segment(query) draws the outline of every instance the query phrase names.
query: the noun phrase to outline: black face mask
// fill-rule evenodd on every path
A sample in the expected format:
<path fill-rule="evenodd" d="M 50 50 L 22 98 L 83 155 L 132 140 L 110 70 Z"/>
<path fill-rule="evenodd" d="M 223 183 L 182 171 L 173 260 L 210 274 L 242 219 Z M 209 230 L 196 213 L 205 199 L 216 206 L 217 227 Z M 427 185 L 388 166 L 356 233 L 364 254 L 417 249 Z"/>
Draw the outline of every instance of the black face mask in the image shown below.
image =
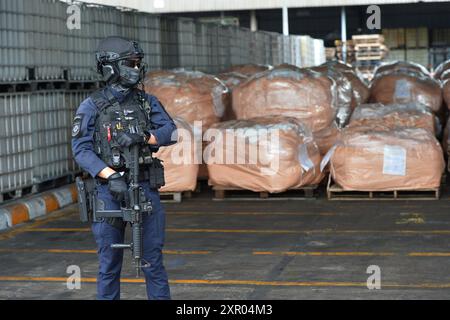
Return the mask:
<path fill-rule="evenodd" d="M 119 84 L 126 88 L 130 88 L 134 87 L 144 78 L 146 67 L 146 65 L 139 60 L 121 60 L 118 64 L 120 75 Z"/>

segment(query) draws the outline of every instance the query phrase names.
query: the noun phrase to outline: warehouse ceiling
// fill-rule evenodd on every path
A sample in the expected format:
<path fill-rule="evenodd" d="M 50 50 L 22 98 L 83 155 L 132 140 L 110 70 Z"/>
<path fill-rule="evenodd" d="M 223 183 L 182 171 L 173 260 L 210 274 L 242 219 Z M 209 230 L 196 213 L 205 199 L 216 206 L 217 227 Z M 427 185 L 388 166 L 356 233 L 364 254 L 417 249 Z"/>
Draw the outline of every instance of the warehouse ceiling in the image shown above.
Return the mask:
<path fill-rule="evenodd" d="M 94 3 L 135 9 L 140 11 L 156 13 L 169 13 L 192 12 L 217 11 L 254 10 L 282 8 L 280 7 L 285 6 L 295 8 L 318 7 L 349 6 L 360 5 L 385 4 L 400 4 L 426 2 L 450 2 L 447 0 L 439 0 L 435 1 L 425 0 L 356 0 L 263 0 L 249 0 L 245 1 L 239 0 L 192 0 L 188 1 L 170 0 L 82 0 L 82 2 Z"/>

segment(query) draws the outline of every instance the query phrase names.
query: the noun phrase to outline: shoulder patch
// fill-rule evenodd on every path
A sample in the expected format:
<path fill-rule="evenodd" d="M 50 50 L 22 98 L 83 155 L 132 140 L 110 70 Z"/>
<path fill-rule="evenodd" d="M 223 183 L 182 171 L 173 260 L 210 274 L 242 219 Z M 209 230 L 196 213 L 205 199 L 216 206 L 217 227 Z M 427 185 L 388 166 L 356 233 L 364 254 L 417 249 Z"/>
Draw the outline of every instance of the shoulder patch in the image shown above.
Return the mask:
<path fill-rule="evenodd" d="M 77 138 L 80 136 L 81 132 L 81 127 L 84 114 L 80 114 L 78 115 L 76 115 L 73 121 L 72 132 L 72 136 L 73 138 Z"/>

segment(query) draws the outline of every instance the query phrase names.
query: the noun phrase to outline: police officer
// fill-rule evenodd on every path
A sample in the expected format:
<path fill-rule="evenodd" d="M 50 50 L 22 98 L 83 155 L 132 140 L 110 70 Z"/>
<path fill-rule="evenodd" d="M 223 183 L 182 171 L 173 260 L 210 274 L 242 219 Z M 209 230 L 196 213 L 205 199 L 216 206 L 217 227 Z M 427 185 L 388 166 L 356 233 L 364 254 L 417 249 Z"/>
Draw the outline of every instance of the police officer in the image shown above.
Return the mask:
<path fill-rule="evenodd" d="M 120 154 L 120 149 L 139 145 L 141 149 L 150 152 L 157 152 L 159 147 L 171 145 L 177 139 L 173 136 L 176 126 L 157 98 L 138 89 L 138 84 L 142 82 L 146 70 L 142 61 L 144 54 L 138 43 L 119 37 L 108 37 L 100 42 L 96 55 L 97 69 L 105 81 L 106 86 L 81 103 L 76 113 L 72 130 L 72 149 L 76 162 L 96 180 L 96 188 L 97 206 L 104 210 L 120 210 L 122 201 L 127 193 L 127 172 Z M 143 216 L 143 249 L 142 260 L 148 264 L 142 268 L 145 276 L 148 299 L 171 299 L 167 273 L 163 264 L 162 248 L 164 243 L 165 221 L 165 213 L 161 204 L 157 185 L 151 182 L 149 170 L 139 167 L 143 174 L 138 183 L 143 189 L 146 199 L 152 202 L 152 213 Z M 92 223 L 92 229 L 97 245 L 99 261 L 99 268 L 97 280 L 97 298 L 103 300 L 120 299 L 120 279 L 123 257 L 123 250 L 110 248 L 112 244 L 123 243 L 126 223 L 120 218 L 103 218 Z M 125 115 L 125 118 L 136 119 L 137 124 L 132 131 L 122 130 L 120 123 L 113 124 L 118 115 Z"/>

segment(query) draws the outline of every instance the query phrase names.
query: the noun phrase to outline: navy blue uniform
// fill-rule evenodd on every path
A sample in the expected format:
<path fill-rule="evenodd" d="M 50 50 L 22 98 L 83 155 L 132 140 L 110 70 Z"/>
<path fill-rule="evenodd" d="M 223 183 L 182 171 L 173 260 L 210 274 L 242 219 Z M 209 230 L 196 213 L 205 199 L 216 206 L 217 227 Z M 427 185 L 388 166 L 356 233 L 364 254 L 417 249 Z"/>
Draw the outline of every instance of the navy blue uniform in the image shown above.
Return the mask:
<path fill-rule="evenodd" d="M 165 213 L 161 204 L 158 190 L 150 188 L 148 183 L 144 182 L 141 185 L 147 198 L 152 201 L 152 214 L 144 217 L 143 222 L 143 259 L 152 266 L 143 269 L 146 281 L 148 299 L 170 299 L 170 292 L 167 274 L 163 264 L 162 249 L 164 244 L 165 222 Z M 111 244 L 123 243 L 125 227 L 119 227 L 111 225 L 105 222 L 93 222 L 92 229 L 98 247 L 99 263 L 99 269 L 97 281 L 97 299 L 120 299 L 120 276 L 123 258 L 123 250 L 111 249 Z M 78 134 L 72 140 L 72 150 L 76 162 L 94 178 L 108 166 L 94 153 L 94 143 L 95 121 L 98 110 L 92 99 L 88 98 L 82 102 L 75 115 L 81 120 Z M 148 130 L 157 139 L 158 145 L 151 148 L 153 152 L 157 152 L 159 147 L 171 145 L 177 141 L 174 135 L 176 126 L 155 96 L 147 95 L 148 100 L 152 109 L 151 118 L 153 128 Z M 120 210 L 120 203 L 114 199 L 108 189 L 108 184 L 97 184 L 97 198 L 105 204 L 105 210 Z M 127 97 L 108 87 L 103 90 L 110 90 L 120 103 Z"/>

